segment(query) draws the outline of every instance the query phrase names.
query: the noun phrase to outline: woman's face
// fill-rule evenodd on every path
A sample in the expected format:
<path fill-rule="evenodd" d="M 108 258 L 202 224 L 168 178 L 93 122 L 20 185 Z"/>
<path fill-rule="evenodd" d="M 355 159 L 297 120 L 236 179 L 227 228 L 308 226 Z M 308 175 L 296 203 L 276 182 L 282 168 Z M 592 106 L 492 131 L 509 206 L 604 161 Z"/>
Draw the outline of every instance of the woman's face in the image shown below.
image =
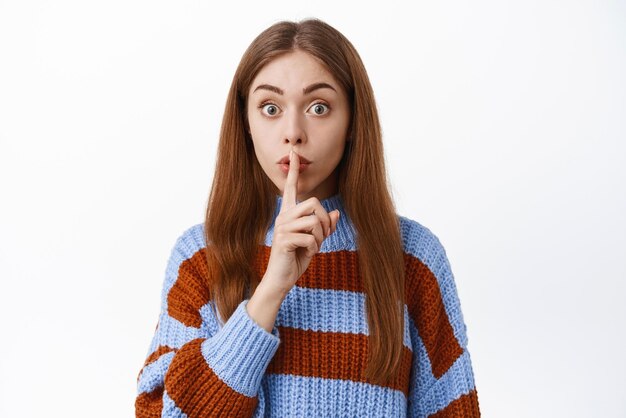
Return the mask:
<path fill-rule="evenodd" d="M 283 194 L 287 174 L 278 162 L 284 157 L 288 157 L 291 149 L 310 162 L 306 169 L 299 174 L 297 186 L 299 202 L 314 196 L 321 200 L 337 193 L 337 166 L 341 159 L 345 147 L 350 118 L 350 107 L 347 95 L 331 74 L 316 58 L 299 49 L 273 59 L 259 71 L 248 93 L 247 110 L 250 132 L 256 156 L 263 170 Z"/>

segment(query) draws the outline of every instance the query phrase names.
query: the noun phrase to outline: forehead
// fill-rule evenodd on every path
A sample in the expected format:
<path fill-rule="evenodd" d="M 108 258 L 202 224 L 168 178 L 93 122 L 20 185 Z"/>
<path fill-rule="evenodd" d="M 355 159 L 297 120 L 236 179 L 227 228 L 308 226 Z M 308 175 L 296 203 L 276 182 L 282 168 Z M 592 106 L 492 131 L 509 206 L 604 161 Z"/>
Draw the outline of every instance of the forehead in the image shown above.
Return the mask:
<path fill-rule="evenodd" d="M 318 59 L 303 51 L 297 50 L 279 56 L 273 59 L 260 70 L 254 79 L 251 86 L 251 93 L 259 84 L 270 84 L 279 87 L 287 92 L 298 90 L 302 93 L 302 88 L 312 83 L 323 81 L 338 87 L 331 73 Z"/>

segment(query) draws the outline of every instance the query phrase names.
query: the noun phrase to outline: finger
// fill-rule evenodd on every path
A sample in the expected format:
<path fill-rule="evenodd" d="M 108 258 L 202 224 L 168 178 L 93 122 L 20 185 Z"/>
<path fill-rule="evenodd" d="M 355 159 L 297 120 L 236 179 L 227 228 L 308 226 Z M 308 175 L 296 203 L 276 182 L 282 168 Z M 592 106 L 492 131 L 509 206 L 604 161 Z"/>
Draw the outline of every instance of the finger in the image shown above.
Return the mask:
<path fill-rule="evenodd" d="M 297 190 L 297 184 L 299 173 L 300 162 L 299 161 L 299 157 L 295 151 L 291 150 L 290 153 L 289 169 L 283 192 L 280 213 L 288 210 L 296 206 Z"/>
<path fill-rule="evenodd" d="M 288 250 L 291 251 L 295 251 L 299 248 L 305 248 L 308 250 L 306 254 L 309 258 L 316 254 L 319 250 L 320 246 L 317 242 L 314 236 L 304 233 L 291 233 L 288 237 L 288 243 L 289 241 Z"/>
<path fill-rule="evenodd" d="M 331 214 L 330 214 L 332 222 L 331 220 L 332 225 L 331 229 L 331 233 L 334 233 L 336 229 L 340 216 L 340 212 L 339 210 L 336 210 L 332 211 Z"/>
<path fill-rule="evenodd" d="M 333 229 L 333 221 L 331 216 L 328 212 L 324 210 L 323 215 L 323 219 L 321 219 L 323 225 L 325 238 L 326 237 L 328 236 L 332 233 Z"/>
<path fill-rule="evenodd" d="M 315 238 L 318 248 L 320 248 L 325 237 L 327 236 L 325 231 L 319 221 L 320 220 L 315 217 L 313 217 L 312 228 L 309 233 L 313 235 Z"/>
<path fill-rule="evenodd" d="M 329 236 L 332 232 L 332 218 L 328 212 L 319 204 L 321 208 L 320 216 L 318 216 L 323 226 L 324 237 L 325 237 Z M 316 209 L 316 215 L 318 211 Z"/>
<path fill-rule="evenodd" d="M 317 198 L 312 197 L 300 203 L 298 207 L 298 210 L 294 211 L 294 216 L 299 217 L 310 215 L 315 215 L 319 220 L 324 238 L 330 234 L 332 226 L 332 222 L 331 218 L 329 214 Z"/>
<path fill-rule="evenodd" d="M 326 235 L 321 224 L 320 223 L 318 218 L 314 216 L 307 216 L 301 217 L 294 221 L 290 225 L 291 230 L 310 234 L 314 236 L 317 243 L 318 247 L 320 247 Z"/>

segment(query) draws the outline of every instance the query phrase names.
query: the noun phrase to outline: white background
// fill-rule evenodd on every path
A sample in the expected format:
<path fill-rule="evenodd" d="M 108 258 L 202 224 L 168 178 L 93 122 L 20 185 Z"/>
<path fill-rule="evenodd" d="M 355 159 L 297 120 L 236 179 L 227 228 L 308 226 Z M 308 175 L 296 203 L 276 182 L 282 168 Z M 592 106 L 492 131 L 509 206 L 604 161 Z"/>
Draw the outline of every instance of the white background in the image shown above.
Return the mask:
<path fill-rule="evenodd" d="M 373 84 L 383 126 L 387 167 L 398 212 L 427 226 L 441 239 L 451 262 L 466 323 L 480 405 L 484 417 L 626 417 L 626 346 L 624 331 L 626 284 L 626 4 L 618 1 L 438 1 L 367 5 L 361 1 L 270 2 L 110 1 L 0 1 L 0 348 L 0 417 L 133 417 L 137 376 L 144 361 L 157 319 L 166 261 L 176 238 L 188 227 L 202 221 L 213 174 L 219 128 L 228 88 L 242 53 L 256 35 L 278 20 L 317 17 L 330 23 L 350 39 L 360 53 Z"/>

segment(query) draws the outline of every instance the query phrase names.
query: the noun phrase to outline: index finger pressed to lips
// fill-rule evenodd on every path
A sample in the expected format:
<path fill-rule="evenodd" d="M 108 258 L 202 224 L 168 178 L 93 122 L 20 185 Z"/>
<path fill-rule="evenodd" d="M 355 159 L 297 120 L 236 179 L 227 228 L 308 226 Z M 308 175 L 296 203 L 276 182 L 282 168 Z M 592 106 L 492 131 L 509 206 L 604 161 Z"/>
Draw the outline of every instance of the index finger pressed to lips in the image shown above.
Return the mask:
<path fill-rule="evenodd" d="M 296 152 L 292 150 L 290 154 L 289 170 L 287 176 L 284 188 L 282 202 L 280 211 L 281 213 L 296 206 L 297 190 L 297 182 L 298 180 L 300 163 L 299 162 L 299 157 Z"/>
<path fill-rule="evenodd" d="M 293 149 L 290 153 L 289 169 L 284 188 L 280 212 L 281 213 L 293 208 L 297 205 L 297 184 L 299 176 L 300 162 L 299 156 Z M 332 220 L 330 215 L 318 201 L 317 207 L 310 214 L 318 217 L 323 229 L 324 236 L 328 236 L 332 228 Z M 303 207 L 302 210 L 306 210 Z"/>

